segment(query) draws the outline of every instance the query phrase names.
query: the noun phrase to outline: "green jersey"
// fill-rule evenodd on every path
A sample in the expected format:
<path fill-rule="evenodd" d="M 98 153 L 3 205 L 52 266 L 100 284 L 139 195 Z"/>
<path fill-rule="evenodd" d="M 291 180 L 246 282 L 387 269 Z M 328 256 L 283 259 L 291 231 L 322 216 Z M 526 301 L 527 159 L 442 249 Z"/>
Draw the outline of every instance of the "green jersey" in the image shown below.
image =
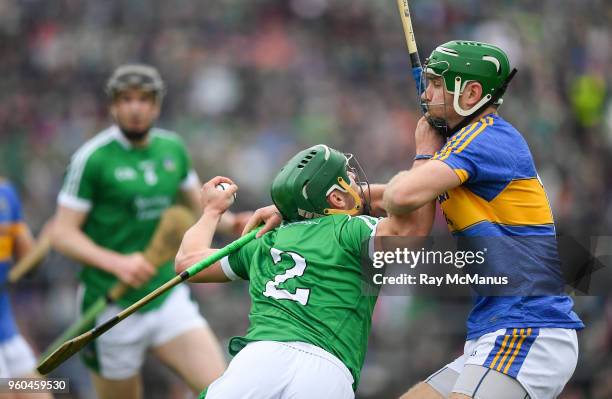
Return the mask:
<path fill-rule="evenodd" d="M 351 372 L 357 386 L 367 347 L 376 296 L 362 295 L 362 281 L 361 260 L 364 244 L 374 233 L 377 219 L 366 216 L 351 217 L 346 215 L 333 215 L 310 220 L 286 224 L 256 240 L 252 241 L 220 262 L 224 272 L 231 279 L 248 279 L 252 305 L 249 316 L 250 325 L 245 337 L 233 337 L 228 348 L 233 356 L 250 342 L 264 340 L 285 342 L 296 341 L 309 343 L 324 349 L 341 360 Z"/>
<path fill-rule="evenodd" d="M 158 129 L 152 129 L 149 133 L 149 143 L 143 147 L 133 147 L 115 125 L 97 135 L 86 143 L 72 156 L 58 200 L 59 205 L 87 213 L 86 220 L 82 228 L 85 234 L 98 245 L 123 254 L 127 254 L 144 250 L 152 237 L 163 211 L 176 202 L 179 190 L 191 187 L 199 181 L 191 166 L 191 162 L 183 142 L 176 134 Z M 106 293 L 117 280 L 115 276 L 94 267 L 83 267 L 80 276 L 85 286 L 84 306 Z M 175 275 L 171 261 L 160 267 L 156 276 L 140 288 L 131 290 L 117 302 L 122 306 L 127 307 Z M 159 307 L 168 293 L 146 305 L 144 311 Z"/>

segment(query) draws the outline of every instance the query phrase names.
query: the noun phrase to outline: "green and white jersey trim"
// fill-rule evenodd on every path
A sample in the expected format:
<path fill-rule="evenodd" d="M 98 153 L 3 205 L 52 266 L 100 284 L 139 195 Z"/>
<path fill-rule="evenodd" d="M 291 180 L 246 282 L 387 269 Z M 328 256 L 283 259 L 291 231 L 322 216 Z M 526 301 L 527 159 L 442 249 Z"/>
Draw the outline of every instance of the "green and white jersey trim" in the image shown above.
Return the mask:
<path fill-rule="evenodd" d="M 119 135 L 126 140 L 121 134 L 119 130 L 115 125 L 98 134 L 87 142 L 78 150 L 74 154 L 71 158 L 70 167 L 63 186 L 58 196 L 58 204 L 77 211 L 88 212 L 92 206 L 92 201 L 78 197 L 78 192 L 81 179 L 88 160 L 95 151 L 103 147 L 114 140 L 118 140 Z"/>
<path fill-rule="evenodd" d="M 229 257 L 227 256 L 223 258 L 220 260 L 222 270 L 226 276 L 228 278 L 233 281 L 242 279 L 241 278 L 241 277 L 236 274 L 232 269 L 229 263 Z"/>
<path fill-rule="evenodd" d="M 181 190 L 186 191 L 195 188 L 200 189 L 200 178 L 195 170 L 191 169 L 181 184 Z M 151 138 L 156 137 L 160 137 L 164 139 L 169 140 L 181 141 L 177 134 L 168 130 L 158 128 L 156 128 L 150 132 Z M 122 134 L 118 135 L 125 141 L 129 144 L 129 142 Z"/>
<path fill-rule="evenodd" d="M 200 185 L 200 181 L 199 177 L 195 171 L 195 170 L 191 169 L 188 173 L 188 174 L 184 181 L 181 183 L 180 188 L 183 191 L 187 191 L 194 188 L 198 189 Z"/>
<path fill-rule="evenodd" d="M 376 218 L 369 216 L 361 215 L 356 217 L 365 222 L 367 226 L 371 229 L 370 237 L 374 237 L 376 236 L 378 224 L 382 219 Z M 368 255 L 370 259 L 373 259 L 375 250 L 374 244 L 374 240 L 369 240 L 368 245 Z"/>
<path fill-rule="evenodd" d="M 199 177 L 194 169 L 191 169 L 186 177 L 180 185 L 180 189 L 183 191 L 187 191 L 194 188 L 199 189 L 200 187 L 200 181 Z M 181 140 L 177 134 L 171 131 L 166 130 L 164 129 L 156 128 L 150 132 L 150 138 L 158 137 L 178 141 L 180 142 Z M 122 134 L 118 135 L 125 141 L 129 144 L 129 142 Z"/>
<path fill-rule="evenodd" d="M 78 196 L 78 192 L 84 170 L 90 157 L 98 150 L 114 141 L 118 142 L 125 150 L 129 150 L 133 147 L 129 140 L 124 136 L 116 125 L 114 125 L 97 134 L 97 135 L 88 141 L 75 152 L 71 158 L 70 165 L 64 184 L 58 196 L 57 200 L 58 204 L 80 212 L 88 212 L 92 206 L 92 201 Z M 183 191 L 187 191 L 191 189 L 198 188 L 200 184 L 200 180 L 195 170 L 191 169 L 185 179 L 181 183 L 179 188 Z M 157 137 L 167 139 L 180 141 L 180 139 L 175 133 L 161 129 L 156 128 L 151 130 L 150 139 Z"/>
<path fill-rule="evenodd" d="M 358 215 L 360 216 L 356 216 L 356 218 L 363 221 L 371 230 L 371 234 L 370 236 L 372 237 L 376 235 L 377 226 L 381 219 L 375 218 L 370 216 L 362 215 Z"/>

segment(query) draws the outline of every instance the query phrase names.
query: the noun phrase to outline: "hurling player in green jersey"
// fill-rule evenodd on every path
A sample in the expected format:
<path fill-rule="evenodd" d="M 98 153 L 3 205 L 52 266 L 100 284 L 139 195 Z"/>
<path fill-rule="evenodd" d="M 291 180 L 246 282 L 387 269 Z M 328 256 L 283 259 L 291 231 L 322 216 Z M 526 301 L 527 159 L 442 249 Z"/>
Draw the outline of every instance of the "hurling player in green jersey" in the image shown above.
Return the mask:
<path fill-rule="evenodd" d="M 214 382 L 201 396 L 208 399 L 317 398 L 354 398 L 365 356 L 376 297 L 362 293 L 362 255 L 367 256 L 369 238 L 375 236 L 423 236 L 430 231 L 435 207 L 432 202 L 411 215 L 381 219 L 363 215 L 369 207 L 362 189 L 368 185 L 358 185 L 355 180 L 357 176 L 349 165 L 350 157 L 324 145 L 316 145 L 295 155 L 281 170 L 272 183 L 271 196 L 283 219 L 283 224 L 216 263 L 192 278 L 192 282 L 224 282 L 239 279 L 249 280 L 249 291 L 252 303 L 249 328 L 244 337 L 234 337 L 229 344 L 229 352 L 235 356 L 223 376 Z M 181 272 L 199 260 L 215 252 L 210 246 L 218 221 L 231 204 L 233 193 L 238 189 L 229 178 L 217 177 L 205 184 L 201 192 L 202 217 L 185 235 L 176 259 L 176 271 Z M 222 182 L 232 184 L 227 191 L 215 190 L 215 186 Z"/>
<path fill-rule="evenodd" d="M 185 145 L 177 134 L 152 127 L 160 111 L 165 86 L 156 69 L 150 66 L 136 64 L 119 66 L 108 81 L 107 92 L 111 99 L 110 110 L 115 124 L 89 140 L 71 158 L 58 199 L 58 206 L 54 222 L 52 242 L 57 250 L 82 263 L 80 306 L 82 311 L 107 292 L 119 280 L 134 288 L 97 318 L 98 322 L 130 305 L 173 276 L 172 261 L 156 269 L 142 255 L 155 229 L 163 211 L 180 200 L 199 213 L 199 179 L 192 167 Z M 81 352 L 84 362 L 90 370 L 99 398 L 142 398 L 140 369 L 149 348 L 165 364 L 177 372 L 192 390 L 199 392 L 224 371 L 225 363 L 219 344 L 185 288 L 178 287 L 156 301 Z M 239 225 L 237 215 L 227 214 L 221 227 L 225 231 L 236 231 Z"/>

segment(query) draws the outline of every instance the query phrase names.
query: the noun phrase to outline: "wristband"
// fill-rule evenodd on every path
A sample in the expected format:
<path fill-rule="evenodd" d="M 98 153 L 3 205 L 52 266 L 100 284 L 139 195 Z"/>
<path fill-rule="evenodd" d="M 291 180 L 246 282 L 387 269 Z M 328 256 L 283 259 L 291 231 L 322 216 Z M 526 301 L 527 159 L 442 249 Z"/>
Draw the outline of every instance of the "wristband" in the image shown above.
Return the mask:
<path fill-rule="evenodd" d="M 414 158 L 415 161 L 420 160 L 427 160 L 432 158 L 433 156 L 434 155 L 424 154 L 417 154 Z"/>

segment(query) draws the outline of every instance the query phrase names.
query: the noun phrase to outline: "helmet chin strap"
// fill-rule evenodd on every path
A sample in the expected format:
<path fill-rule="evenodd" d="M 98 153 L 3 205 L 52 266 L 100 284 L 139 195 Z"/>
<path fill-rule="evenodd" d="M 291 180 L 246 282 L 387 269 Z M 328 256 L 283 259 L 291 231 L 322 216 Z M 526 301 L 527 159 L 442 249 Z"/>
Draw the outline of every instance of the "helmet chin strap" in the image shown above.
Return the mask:
<path fill-rule="evenodd" d="M 351 216 L 360 215 L 362 208 L 362 203 L 361 199 L 359 195 L 340 175 L 337 179 L 342 191 L 347 192 L 354 200 L 355 204 L 352 209 L 344 210 L 345 209 L 325 208 L 324 210 L 324 215 L 346 214 Z"/>
<path fill-rule="evenodd" d="M 449 137 L 469 124 L 474 118 L 485 110 L 489 106 L 493 104 L 500 99 L 500 98 L 505 92 L 510 82 L 518 71 L 514 68 L 502 84 L 496 89 L 492 95 L 488 94 L 469 110 L 465 111 L 461 109 L 458 103 L 458 92 L 457 88 L 461 86 L 461 78 L 457 77 L 455 80 L 454 107 L 455 111 L 464 117 L 462 121 L 454 127 L 449 129 L 445 136 Z"/>
<path fill-rule="evenodd" d="M 447 122 L 444 118 L 438 117 L 434 117 L 426 113 L 425 116 L 429 125 L 437 131 L 441 136 L 446 138 L 451 136 L 447 133 L 451 130 Z M 428 103 L 422 100 L 421 103 L 421 107 L 427 112 L 429 111 L 429 107 L 436 106 L 444 107 L 446 111 L 446 102 L 432 103 Z"/>
<path fill-rule="evenodd" d="M 460 92 L 461 86 L 461 77 L 457 76 L 455 79 L 455 83 L 453 97 L 453 107 L 455 111 L 460 115 L 465 117 L 473 114 L 477 110 L 487 103 L 492 97 L 490 93 L 485 96 L 477 103 L 471 108 L 467 110 L 462 109 L 459 103 L 459 98 L 461 94 Z"/>
<path fill-rule="evenodd" d="M 450 128 L 447 122 L 444 118 L 438 117 L 426 116 L 427 121 L 429 125 L 437 131 L 442 137 L 447 138 L 451 136 L 450 132 Z"/>

